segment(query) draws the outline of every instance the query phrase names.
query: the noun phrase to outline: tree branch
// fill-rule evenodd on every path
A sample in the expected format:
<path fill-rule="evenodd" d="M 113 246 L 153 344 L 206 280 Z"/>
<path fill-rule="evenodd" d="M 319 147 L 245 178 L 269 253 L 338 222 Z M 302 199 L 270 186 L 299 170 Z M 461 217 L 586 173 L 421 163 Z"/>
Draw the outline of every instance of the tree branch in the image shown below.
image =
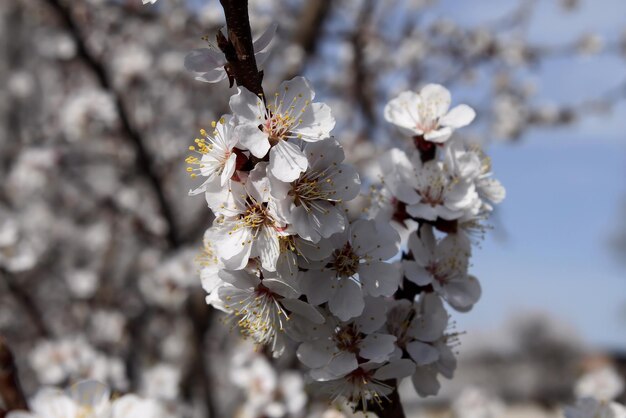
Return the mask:
<path fill-rule="evenodd" d="M 28 410 L 27 402 L 18 379 L 17 368 L 15 364 L 13 355 L 10 350 L 4 338 L 0 335 L 0 393 L 8 412 L 15 410 Z"/>
<path fill-rule="evenodd" d="M 284 79 L 290 79 L 301 74 L 308 61 L 316 54 L 319 44 L 322 39 L 321 33 L 325 23 L 330 14 L 332 6 L 331 0 L 319 0 L 306 3 L 301 13 L 297 27 L 298 28 L 294 36 L 294 42 L 302 47 L 305 56 L 295 65 L 289 69 Z"/>
<path fill-rule="evenodd" d="M 176 247 L 179 242 L 176 232 L 176 225 L 174 216 L 166 197 L 165 191 L 162 186 L 160 177 L 154 167 L 149 153 L 140 134 L 133 126 L 120 94 L 116 90 L 108 75 L 105 67 L 90 50 L 84 40 L 79 27 L 71 12 L 70 8 L 62 4 L 61 0 L 45 0 L 58 14 L 64 25 L 75 41 L 77 46 L 77 54 L 95 75 L 100 87 L 110 92 L 114 100 L 123 130 L 135 151 L 136 164 L 141 173 L 145 176 L 155 195 L 162 215 L 168 225 L 167 240 L 171 247 Z"/>
<path fill-rule="evenodd" d="M 232 85 L 234 80 L 239 85 L 258 95 L 263 96 L 262 80 L 264 74 L 258 70 L 254 53 L 253 43 L 248 13 L 248 0 L 220 0 L 225 16 L 227 25 L 228 39 L 219 30 L 217 34 L 217 42 L 219 47 L 225 55 L 227 60 L 226 70 Z"/>
<path fill-rule="evenodd" d="M 13 274 L 4 268 L 0 267 L 0 273 L 4 279 L 7 288 L 11 295 L 24 310 L 36 329 L 40 337 L 50 337 L 51 333 L 48 327 L 44 321 L 44 316 L 28 292 L 21 288 L 13 279 Z"/>

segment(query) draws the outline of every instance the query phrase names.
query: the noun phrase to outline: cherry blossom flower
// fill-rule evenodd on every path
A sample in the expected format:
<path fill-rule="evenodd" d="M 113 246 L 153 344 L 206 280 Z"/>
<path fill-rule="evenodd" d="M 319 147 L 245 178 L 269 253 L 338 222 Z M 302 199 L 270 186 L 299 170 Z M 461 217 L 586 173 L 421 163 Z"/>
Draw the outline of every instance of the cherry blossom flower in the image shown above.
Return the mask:
<path fill-rule="evenodd" d="M 276 278 L 266 272 L 258 272 L 243 270 L 220 270 L 219 276 L 226 284 L 216 289 L 222 308 L 240 318 L 237 323 L 244 335 L 251 338 L 259 344 L 267 345 L 277 356 L 281 354 L 285 346 L 285 335 L 283 331 L 288 331 L 287 320 L 297 321 L 301 317 L 311 322 L 319 324 L 324 322 L 324 317 L 312 306 L 298 299 L 301 293 L 297 283 L 284 281 Z"/>
<path fill-rule="evenodd" d="M 493 208 L 490 203 L 499 204 L 504 200 L 506 193 L 504 188 L 498 180 L 494 179 L 491 170 L 491 160 L 478 147 L 468 148 L 460 142 L 453 142 L 446 145 L 445 162 L 445 166 L 451 174 L 453 181 L 460 182 L 473 182 L 478 195 L 481 200 L 480 210 L 490 212 Z"/>
<path fill-rule="evenodd" d="M 199 73 L 195 80 L 211 83 L 216 83 L 223 80 L 228 76 L 225 67 L 227 61 L 224 53 L 213 45 L 209 45 L 209 48 L 193 49 L 185 58 L 185 66 L 188 71 Z M 269 55 L 269 51 L 265 51 L 273 39 L 277 28 L 277 24 L 272 24 L 253 42 L 253 46 L 255 53 L 255 58 L 257 66 L 261 67 Z M 223 35 L 228 36 L 222 30 Z M 153 3 L 157 0 L 151 0 Z"/>
<path fill-rule="evenodd" d="M 480 207 L 481 202 L 472 181 L 460 181 L 452 176 L 447 171 L 443 162 L 433 160 L 422 163 L 418 155 L 409 156 L 401 150 L 392 149 L 389 153 L 385 154 L 381 160 L 384 181 L 396 198 L 407 204 L 406 210 L 411 216 L 433 221 L 439 217 L 448 220 L 458 219 L 467 213 L 476 213 Z"/>
<path fill-rule="evenodd" d="M 195 140 L 195 146 L 190 146 L 189 150 L 199 154 L 199 157 L 194 155 L 187 157 L 186 161 L 189 166 L 187 170 L 192 178 L 199 176 L 206 177 L 205 182 L 200 186 L 194 190 L 190 191 L 190 194 L 197 194 L 205 191 L 209 183 L 219 180 L 219 186 L 224 187 L 235 172 L 237 156 L 233 149 L 237 143 L 237 138 L 233 135 L 234 125 L 233 118 L 229 115 L 223 115 L 218 122 L 212 122 L 213 131 L 209 134 L 204 129 L 200 131 L 202 137 Z"/>
<path fill-rule="evenodd" d="M 425 140 L 437 143 L 444 143 L 451 135 L 455 129 L 465 126 L 471 123 L 475 117 L 475 111 L 468 106 L 463 104 L 450 109 L 451 95 L 445 87 L 435 84 L 428 84 L 421 90 L 419 94 L 411 91 L 406 91 L 390 101 L 384 109 L 385 119 L 396 126 L 406 135 L 423 137 Z"/>
<path fill-rule="evenodd" d="M 333 138 L 317 142 L 304 144 L 303 151 L 308 161 L 308 168 L 298 179 L 290 183 L 285 183 L 271 177 L 271 194 L 278 201 L 283 203 L 279 206 L 282 216 L 290 222 L 295 233 L 304 239 L 317 243 L 322 238 L 329 238 L 332 234 L 343 231 L 347 222 L 345 214 L 340 204 L 356 197 L 360 189 L 360 182 L 358 174 L 352 166 L 342 163 L 344 159 L 343 149 Z"/>
<path fill-rule="evenodd" d="M 578 398 L 591 397 L 602 400 L 612 400 L 618 397 L 624 390 L 624 382 L 621 377 L 613 367 L 603 367 L 583 375 L 575 385 L 575 392 Z"/>
<path fill-rule="evenodd" d="M 430 286 L 455 309 L 461 311 L 467 311 L 477 302 L 481 294 L 481 289 L 478 280 L 467 273 L 471 249 L 469 241 L 461 235 L 449 235 L 438 242 L 430 225 L 423 225 L 419 231 L 419 235 L 415 234 L 409 238 L 408 247 L 414 259 L 403 261 L 404 272 L 407 279 L 421 286 Z"/>
<path fill-rule="evenodd" d="M 333 402 L 343 398 L 354 405 L 359 405 L 362 410 L 367 411 L 367 404 L 370 402 L 381 404 L 394 389 L 394 385 L 388 383 L 389 380 L 400 379 L 411 375 L 414 371 L 414 364 L 410 361 L 406 359 L 400 359 L 388 363 L 382 364 L 371 362 L 361 364 L 355 369 L 327 380 L 320 388 L 321 392 L 329 393 Z"/>
<path fill-rule="evenodd" d="M 367 220 L 357 220 L 343 232 L 334 235 L 329 239 L 335 249 L 331 256 L 319 262 L 309 262 L 308 269 L 302 276 L 302 290 L 311 304 L 317 305 L 327 302 L 331 312 L 344 322 L 361 314 L 364 308 L 363 294 L 374 296 L 391 296 L 397 289 L 400 277 L 400 272 L 396 265 L 384 262 L 398 253 L 400 240 L 398 233 L 390 226 Z"/>
<path fill-rule="evenodd" d="M 252 349 L 249 344 L 242 344 L 238 349 L 233 357 L 230 377 L 234 384 L 245 391 L 246 401 L 238 410 L 237 416 L 243 418 L 256 418 L 262 416 L 272 418 L 280 418 L 288 416 L 301 416 L 307 404 L 308 397 L 306 392 L 303 378 L 300 372 L 289 370 L 280 371 L 273 367 L 264 355 Z"/>
<path fill-rule="evenodd" d="M 206 197 L 210 207 L 221 216 L 215 220 L 213 226 L 217 239 L 220 244 L 217 248 L 217 255 L 226 268 L 233 269 L 242 269 L 247 265 L 250 258 L 259 257 L 264 269 L 275 272 L 276 263 L 280 253 L 279 237 L 287 235 L 285 231 L 286 221 L 277 213 L 275 203 L 270 196 L 269 180 L 266 175 L 267 163 L 259 163 L 243 183 L 231 181 L 229 189 L 220 189 L 214 194 L 207 188 Z"/>
<path fill-rule="evenodd" d="M 279 93 L 275 93 L 274 97 L 261 98 L 244 88 L 239 88 L 237 94 L 230 98 L 230 109 L 237 118 L 239 125 L 236 129 L 240 145 L 257 158 L 263 158 L 269 152 L 269 168 L 272 175 L 281 181 L 290 182 L 297 180 L 308 167 L 308 160 L 301 147 L 300 141 L 315 142 L 329 137 L 335 123 L 327 104 L 313 102 L 315 94 L 304 77 L 296 77 L 279 85 Z"/>
<path fill-rule="evenodd" d="M 400 358 L 406 353 L 415 366 L 411 381 L 420 396 L 432 396 L 438 393 L 440 385 L 436 377 L 441 374 L 450 379 L 456 366 L 456 359 L 449 345 L 455 337 L 455 334 L 445 334 L 448 324 L 448 315 L 439 297 L 432 293 L 423 293 L 415 304 L 407 300 L 393 301 L 389 312 L 386 326 L 389 333 L 397 337 L 397 349 L 396 354 L 393 358 Z"/>
<path fill-rule="evenodd" d="M 312 369 L 310 375 L 315 380 L 325 380 L 342 375 L 358 368 L 358 360 L 363 359 L 379 363 L 387 361 L 395 349 L 396 336 L 378 331 L 386 320 L 385 300 L 367 297 L 364 312 L 357 318 L 349 322 L 339 322 L 331 316 L 327 318 L 320 332 L 310 333 L 317 338 L 302 343 L 297 350 L 298 357 L 303 364 Z"/>

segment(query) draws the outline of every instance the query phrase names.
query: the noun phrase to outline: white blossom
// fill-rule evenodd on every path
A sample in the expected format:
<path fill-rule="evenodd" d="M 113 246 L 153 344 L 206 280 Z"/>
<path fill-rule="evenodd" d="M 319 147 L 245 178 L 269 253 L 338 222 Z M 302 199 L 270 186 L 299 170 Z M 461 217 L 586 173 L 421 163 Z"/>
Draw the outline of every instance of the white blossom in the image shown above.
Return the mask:
<path fill-rule="evenodd" d="M 237 138 L 233 135 L 234 125 L 233 118 L 229 115 L 224 115 L 216 122 L 212 122 L 212 126 L 213 130 L 210 134 L 203 129 L 199 132 L 203 138 L 196 138 L 195 145 L 188 148 L 199 155 L 199 157 L 194 155 L 187 157 L 186 161 L 189 166 L 187 169 L 193 179 L 199 176 L 207 178 L 201 186 L 189 192 L 195 194 L 205 191 L 208 185 L 214 182 L 219 182 L 220 187 L 224 187 L 235 172 L 237 156 L 233 149 L 237 143 Z"/>
<path fill-rule="evenodd" d="M 575 389 L 576 396 L 580 398 L 591 397 L 601 400 L 608 401 L 615 399 L 624 391 L 624 381 L 612 366 L 606 366 L 585 374 L 576 382 Z"/>
<path fill-rule="evenodd" d="M 301 147 L 301 141 L 314 142 L 327 138 L 336 123 L 327 104 L 313 102 L 315 94 L 304 77 L 296 77 L 280 84 L 278 93 L 271 97 L 261 98 L 244 88 L 239 88 L 237 94 L 230 98 L 230 107 L 239 124 L 236 129 L 240 145 L 257 158 L 263 158 L 269 152 L 269 169 L 273 176 L 282 181 L 289 182 L 296 181 L 308 166 L 308 161 Z"/>
<path fill-rule="evenodd" d="M 302 276 L 302 289 L 310 303 L 317 305 L 327 302 L 331 312 L 343 321 L 360 315 L 364 308 L 364 294 L 375 296 L 391 296 L 399 285 L 400 272 L 395 264 L 384 262 L 398 253 L 400 240 L 398 233 L 390 226 L 367 220 L 356 220 L 343 232 L 331 236 L 330 240 L 335 250 L 329 257 L 321 261 L 311 261 L 307 267 L 308 269 Z"/>
<path fill-rule="evenodd" d="M 341 203 L 354 199 L 360 190 L 360 182 L 358 174 L 352 166 L 342 163 L 344 159 L 343 148 L 333 139 L 328 139 L 323 141 L 304 144 L 303 151 L 308 161 L 308 168 L 302 173 L 298 179 L 290 183 L 285 183 L 270 176 L 271 195 L 281 203 L 278 208 L 284 218 L 288 220 L 296 234 L 302 238 L 317 243 L 322 238 L 329 238 L 332 234 L 344 231 L 347 221 Z"/>
<path fill-rule="evenodd" d="M 228 188 L 218 188 L 216 192 L 207 191 L 206 198 L 212 210 L 220 215 L 214 222 L 213 228 L 220 244 L 217 248 L 217 255 L 226 268 L 233 269 L 242 269 L 247 265 L 250 258 L 258 257 L 266 270 L 275 271 L 280 251 L 279 237 L 288 235 L 285 231 L 286 222 L 277 211 L 276 202 L 271 198 L 269 180 L 266 175 L 267 163 L 259 163 L 243 182 L 231 182 Z"/>
<path fill-rule="evenodd" d="M 349 322 L 341 322 L 331 317 L 327 318 L 324 325 L 320 327 L 321 331 L 309 333 L 318 337 L 313 340 L 302 342 L 297 351 L 298 357 L 303 364 L 312 369 L 310 375 L 315 380 L 325 381 L 345 374 L 358 368 L 360 359 L 381 363 L 387 361 L 396 348 L 396 337 L 379 330 L 386 320 L 385 301 L 371 297 L 365 299 L 366 303 L 364 311 L 360 316 Z"/>
<path fill-rule="evenodd" d="M 80 381 L 66 391 L 50 388 L 41 389 L 30 402 L 30 412 L 14 411 L 8 413 L 7 418 L 112 418 L 163 418 L 169 416 L 157 402 L 149 399 L 143 399 L 134 395 L 130 394 L 111 400 L 111 392 L 107 386 L 95 380 Z"/>
<path fill-rule="evenodd" d="M 430 286 L 455 309 L 462 311 L 467 311 L 477 302 L 481 295 L 481 286 L 475 277 L 468 274 L 469 259 L 471 251 L 470 243 L 464 236 L 456 234 L 449 235 L 440 240 L 436 239 L 432 227 L 427 224 L 420 228 L 419 234 L 413 234 L 409 239 L 408 247 L 414 259 L 403 261 L 404 272 L 407 279 L 421 286 Z"/>
<path fill-rule="evenodd" d="M 427 220 L 435 221 L 438 217 L 447 220 L 457 219 L 468 213 L 476 213 L 480 208 L 481 202 L 473 182 L 455 177 L 447 169 L 443 162 L 434 160 L 423 163 L 420 159 L 418 154 L 408 155 L 399 149 L 393 149 L 382 157 L 381 164 L 385 183 L 395 197 L 407 205 L 407 212 L 412 216 Z"/>
<path fill-rule="evenodd" d="M 296 322 L 302 318 L 319 324 L 324 322 L 324 317 L 312 306 L 298 299 L 301 294 L 297 283 L 284 281 L 273 276 L 267 272 L 259 272 L 243 270 L 220 270 L 219 277 L 225 284 L 216 289 L 220 306 L 224 310 L 233 314 L 239 318 L 237 324 L 244 335 L 263 345 L 268 345 L 276 355 L 280 355 L 285 347 L 285 331 L 289 331 L 287 321 Z"/>
<path fill-rule="evenodd" d="M 445 87 L 435 84 L 428 84 L 418 93 L 407 91 L 403 92 L 387 104 L 384 111 L 386 120 L 396 126 L 405 134 L 411 136 L 422 136 L 425 140 L 437 143 L 443 143 L 448 140 L 454 130 L 467 125 L 471 123 L 475 117 L 475 111 L 468 106 L 463 104 L 450 109 L 451 97 L 449 92 Z"/>

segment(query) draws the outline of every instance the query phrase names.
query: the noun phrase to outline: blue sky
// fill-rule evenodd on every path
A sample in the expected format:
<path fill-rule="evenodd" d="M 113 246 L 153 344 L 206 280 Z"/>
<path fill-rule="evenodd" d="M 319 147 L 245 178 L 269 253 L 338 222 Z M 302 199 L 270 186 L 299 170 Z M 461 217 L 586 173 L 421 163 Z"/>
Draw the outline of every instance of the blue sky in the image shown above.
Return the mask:
<path fill-rule="evenodd" d="M 497 225 L 501 225 L 505 234 L 492 232 L 473 258 L 473 270 L 483 285 L 483 298 L 470 314 L 455 316 L 460 328 L 468 331 L 494 329 L 523 310 L 548 312 L 572 325 L 589 344 L 606 348 L 626 348 L 626 269 L 617 263 L 607 241 L 619 222 L 626 222 L 620 209 L 626 197 L 626 105 L 621 103 L 611 114 L 587 119 L 570 128 L 532 131 L 517 145 L 495 144 L 489 148 L 496 175 L 507 187 L 508 197 L 499 209 Z M 585 98 L 597 96 L 626 80 L 626 60 L 605 55 L 591 58 L 558 58 L 544 62 L 534 78 L 538 91 L 537 101 L 547 103 L 575 103 Z M 615 39 L 625 30 L 626 2 L 618 0 L 583 0 L 580 12 L 562 14 L 555 1 L 541 2 L 529 28 L 529 38 L 537 43 L 557 45 L 577 38 L 573 35 L 591 31 L 602 34 L 605 38 Z M 513 1 L 489 0 L 458 1 L 442 0 L 433 15 L 472 24 L 499 17 L 518 3 Z"/>

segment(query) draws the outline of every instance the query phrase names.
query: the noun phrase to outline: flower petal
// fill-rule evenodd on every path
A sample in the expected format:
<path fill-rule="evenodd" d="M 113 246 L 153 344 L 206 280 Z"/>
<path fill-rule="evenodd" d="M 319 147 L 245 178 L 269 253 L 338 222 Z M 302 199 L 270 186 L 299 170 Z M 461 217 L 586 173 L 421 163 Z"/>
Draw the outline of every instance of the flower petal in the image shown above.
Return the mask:
<path fill-rule="evenodd" d="M 353 280 L 347 279 L 340 279 L 336 285 L 334 292 L 331 296 L 328 304 L 330 311 L 340 319 L 340 320 L 345 321 L 358 316 L 363 312 L 364 306 L 364 301 L 361 288 Z"/>
<path fill-rule="evenodd" d="M 280 140 L 270 151 L 270 161 L 269 168 L 272 175 L 278 179 L 285 182 L 289 182 L 297 180 L 302 172 L 306 171 L 308 164 L 308 160 L 300 148 L 295 143 Z"/>
<path fill-rule="evenodd" d="M 458 128 L 466 126 L 470 124 L 475 118 L 476 114 L 474 110 L 470 106 L 463 104 L 456 106 L 452 109 L 444 116 L 439 120 L 440 125 L 449 127 L 454 128 Z"/>

